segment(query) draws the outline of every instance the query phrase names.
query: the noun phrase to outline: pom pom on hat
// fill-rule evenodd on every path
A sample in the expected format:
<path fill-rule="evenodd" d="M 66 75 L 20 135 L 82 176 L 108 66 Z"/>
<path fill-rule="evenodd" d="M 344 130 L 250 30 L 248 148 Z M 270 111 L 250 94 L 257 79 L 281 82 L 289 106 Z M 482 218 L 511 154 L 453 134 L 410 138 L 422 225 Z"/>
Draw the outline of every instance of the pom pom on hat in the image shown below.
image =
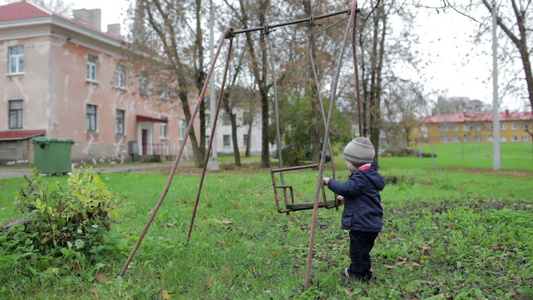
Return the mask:
<path fill-rule="evenodd" d="M 358 167 L 364 164 L 370 163 L 373 161 L 375 154 L 375 149 L 373 145 L 369 139 L 365 137 L 358 137 L 349 142 L 344 149 L 343 158 L 351 162 L 354 166 Z"/>

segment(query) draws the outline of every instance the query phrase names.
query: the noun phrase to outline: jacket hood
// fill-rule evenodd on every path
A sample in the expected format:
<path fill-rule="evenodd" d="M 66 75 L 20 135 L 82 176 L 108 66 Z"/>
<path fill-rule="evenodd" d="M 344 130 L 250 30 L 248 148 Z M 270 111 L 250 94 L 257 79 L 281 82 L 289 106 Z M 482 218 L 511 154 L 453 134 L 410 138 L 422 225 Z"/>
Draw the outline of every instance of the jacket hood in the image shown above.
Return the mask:
<path fill-rule="evenodd" d="M 372 182 L 379 191 L 383 190 L 385 186 L 385 182 L 384 178 L 381 174 L 377 172 L 377 170 L 373 168 L 369 168 L 369 169 L 359 171 Z"/>

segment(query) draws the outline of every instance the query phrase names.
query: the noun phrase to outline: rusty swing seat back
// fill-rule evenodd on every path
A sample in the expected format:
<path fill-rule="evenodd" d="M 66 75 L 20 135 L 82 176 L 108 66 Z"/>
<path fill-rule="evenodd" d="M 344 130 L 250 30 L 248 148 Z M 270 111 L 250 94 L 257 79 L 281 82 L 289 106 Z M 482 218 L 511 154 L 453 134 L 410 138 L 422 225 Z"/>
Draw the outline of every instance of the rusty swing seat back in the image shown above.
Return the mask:
<path fill-rule="evenodd" d="M 275 198 L 276 206 L 279 213 L 288 213 L 294 211 L 314 209 L 314 201 L 304 202 L 295 202 L 294 191 L 293 186 L 285 183 L 282 174 L 286 172 L 309 169 L 318 169 L 319 165 L 317 164 L 308 165 L 280 168 L 270 170 Z M 337 199 L 336 194 L 333 200 L 327 200 L 325 188 L 322 185 L 321 190 L 321 198 L 318 203 L 318 207 L 327 209 L 336 208 L 343 204 L 343 201 Z M 276 173 L 281 173 L 282 182 L 280 185 L 276 180 Z M 281 208 L 280 202 L 284 202 L 285 208 Z"/>

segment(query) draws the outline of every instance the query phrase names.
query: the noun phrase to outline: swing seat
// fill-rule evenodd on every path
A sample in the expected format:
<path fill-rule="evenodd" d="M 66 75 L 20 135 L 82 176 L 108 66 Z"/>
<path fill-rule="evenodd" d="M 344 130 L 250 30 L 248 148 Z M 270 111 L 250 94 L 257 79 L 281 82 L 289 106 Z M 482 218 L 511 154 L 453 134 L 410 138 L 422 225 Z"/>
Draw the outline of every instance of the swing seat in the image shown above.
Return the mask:
<path fill-rule="evenodd" d="M 319 164 L 313 164 L 311 165 L 306 165 L 302 166 L 271 169 L 271 175 L 277 209 L 279 213 L 288 213 L 292 211 L 296 211 L 314 209 L 314 201 L 306 202 L 295 202 L 293 188 L 293 187 L 284 183 L 283 172 L 307 169 L 318 168 Z M 337 208 L 344 203 L 342 200 L 326 200 L 326 195 L 324 185 L 321 188 L 322 199 L 319 199 L 318 204 L 318 208 L 324 208 L 328 209 L 333 208 Z M 282 184 L 278 185 L 275 177 L 275 173 L 281 173 L 281 178 Z M 283 191 L 281 196 L 285 205 L 284 209 L 281 208 L 280 203 L 280 196 L 278 190 L 280 189 Z"/>
<path fill-rule="evenodd" d="M 302 203 L 287 203 L 286 206 L 290 211 L 308 210 L 314 208 L 314 202 L 304 202 Z M 332 208 L 340 206 L 338 205 L 343 205 L 343 200 L 327 200 L 325 205 L 324 201 L 323 200 L 322 202 L 321 199 L 318 203 L 318 207 L 321 208 Z"/>

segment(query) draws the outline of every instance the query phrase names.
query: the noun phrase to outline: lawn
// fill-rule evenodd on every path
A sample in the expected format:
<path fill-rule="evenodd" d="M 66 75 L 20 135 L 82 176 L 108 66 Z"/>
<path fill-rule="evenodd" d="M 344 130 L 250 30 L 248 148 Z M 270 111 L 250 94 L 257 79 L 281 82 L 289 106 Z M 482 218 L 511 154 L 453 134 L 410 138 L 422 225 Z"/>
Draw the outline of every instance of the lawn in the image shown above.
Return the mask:
<path fill-rule="evenodd" d="M 128 197 L 112 216 L 117 222 L 110 233 L 127 243 L 121 254 L 102 258 L 99 262 L 86 263 L 77 272 L 65 266 L 57 266 L 58 272 L 37 271 L 28 276 L 24 266 L 5 257 L 1 258 L 0 286 L 2 298 L 13 299 L 75 298 L 80 299 L 407 299 L 425 298 L 444 299 L 533 299 L 533 216 L 532 173 L 526 170 L 521 172 L 492 172 L 480 169 L 457 170 L 443 167 L 451 164 L 436 165 L 438 169 L 420 168 L 418 158 L 383 158 L 380 162 L 382 172 L 389 182 L 381 196 L 385 211 L 384 228 L 372 253 L 373 265 L 376 279 L 369 283 L 341 281 L 337 270 L 349 263 L 347 234 L 340 229 L 340 211 L 319 209 L 310 289 L 303 291 L 312 210 L 281 214 L 276 211 L 269 171 L 244 168 L 209 174 L 206 179 L 191 240 L 187 246 L 186 240 L 200 177 L 194 169 L 178 170 L 166 199 L 125 275 L 117 276 L 167 182 L 168 174 L 128 173 L 108 173 L 100 175 L 108 187 Z M 294 185 L 297 200 L 308 201 L 313 197 L 317 179 L 317 171 L 299 171 L 286 175 L 287 184 Z M 0 220 L 6 220 L 16 214 L 12 205 L 13 194 L 25 184 L 23 178 L 0 179 Z M 337 177 L 344 178 L 348 175 L 342 163 L 337 162 Z M 67 177 L 46 177 L 50 181 L 64 182 Z M 438 154 L 436 161 L 446 156 Z M 422 158 L 424 163 L 432 158 Z"/>

